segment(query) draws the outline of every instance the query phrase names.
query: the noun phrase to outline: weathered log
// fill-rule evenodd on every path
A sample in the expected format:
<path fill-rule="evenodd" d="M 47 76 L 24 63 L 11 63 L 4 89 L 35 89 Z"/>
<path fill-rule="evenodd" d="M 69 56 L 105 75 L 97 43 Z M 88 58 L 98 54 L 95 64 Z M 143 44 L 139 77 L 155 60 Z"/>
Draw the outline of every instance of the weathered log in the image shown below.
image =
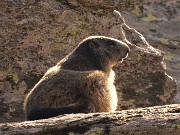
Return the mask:
<path fill-rule="evenodd" d="M 48 119 L 33 121 L 28 121 L 17 123 L 8 123 L 0 124 L 0 134 L 3 135 L 30 135 L 28 134 L 35 135 L 63 135 L 67 134 L 72 135 L 78 134 L 93 135 L 105 134 L 116 135 L 132 135 L 136 134 L 141 135 L 168 135 L 166 134 L 173 135 L 178 135 L 180 132 L 180 104 L 173 104 L 171 105 L 159 106 L 129 110 L 119 111 L 111 113 L 101 113 L 79 114 L 72 114 L 64 115 Z"/>

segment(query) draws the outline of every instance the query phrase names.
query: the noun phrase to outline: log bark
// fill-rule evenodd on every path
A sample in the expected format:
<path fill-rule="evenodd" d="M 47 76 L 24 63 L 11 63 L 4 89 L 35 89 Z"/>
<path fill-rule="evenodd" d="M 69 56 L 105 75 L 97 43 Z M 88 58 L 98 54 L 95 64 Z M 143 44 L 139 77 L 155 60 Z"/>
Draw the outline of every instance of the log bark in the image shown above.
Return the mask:
<path fill-rule="evenodd" d="M 30 135 L 28 134 L 35 135 L 67 135 L 65 134 L 72 135 L 80 134 L 91 135 L 102 135 L 100 134 L 107 135 L 105 134 L 112 135 L 132 135 L 136 134 L 141 135 L 168 135 L 166 134 L 173 135 L 178 135 L 180 132 L 180 104 L 171 104 L 173 105 L 157 106 L 153 107 L 143 108 L 128 110 L 118 111 L 111 113 L 101 113 L 79 114 L 72 114 L 64 115 L 48 119 L 33 121 L 28 121 L 17 123 L 6 123 L 0 124 L 0 134 L 3 135 Z"/>

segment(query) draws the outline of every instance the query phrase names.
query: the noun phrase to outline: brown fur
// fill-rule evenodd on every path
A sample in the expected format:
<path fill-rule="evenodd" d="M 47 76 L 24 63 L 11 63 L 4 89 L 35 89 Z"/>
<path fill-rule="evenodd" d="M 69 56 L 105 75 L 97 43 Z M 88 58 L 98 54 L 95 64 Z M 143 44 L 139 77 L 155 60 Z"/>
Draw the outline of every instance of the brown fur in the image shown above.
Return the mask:
<path fill-rule="evenodd" d="M 116 110 L 117 104 L 117 97 L 116 90 L 114 84 L 114 77 L 115 75 L 112 67 L 123 60 L 127 55 L 129 51 L 129 47 L 124 43 L 115 39 L 102 36 L 92 36 L 82 41 L 72 52 L 59 62 L 58 61 L 57 65 L 49 69 L 38 83 L 34 87 L 29 93 L 25 99 L 24 108 L 27 119 L 32 120 L 36 119 L 47 118 L 61 114 L 66 113 L 76 113 L 83 112 L 81 113 L 102 112 L 110 112 Z M 47 116 L 41 116 L 41 112 L 53 113 L 52 108 L 58 113 L 53 115 Z"/>

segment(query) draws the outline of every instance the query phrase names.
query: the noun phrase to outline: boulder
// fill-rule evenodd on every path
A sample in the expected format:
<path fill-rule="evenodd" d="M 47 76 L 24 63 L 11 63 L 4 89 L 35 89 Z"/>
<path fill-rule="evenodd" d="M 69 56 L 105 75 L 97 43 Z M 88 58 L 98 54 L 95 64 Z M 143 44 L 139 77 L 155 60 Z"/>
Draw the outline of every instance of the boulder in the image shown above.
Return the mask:
<path fill-rule="evenodd" d="M 116 73 L 116 86 L 118 93 L 119 101 L 117 110 L 128 109 L 140 107 L 169 104 L 172 103 L 176 92 L 176 83 L 174 79 L 166 74 L 165 67 L 163 60 L 163 52 L 152 47 L 139 32 L 128 26 L 118 12 L 113 13 L 114 8 L 118 9 L 123 4 L 119 1 L 113 1 L 108 9 L 106 2 L 101 2 L 101 8 L 97 8 L 95 1 L 92 1 L 90 6 L 83 6 L 86 5 L 83 0 L 79 1 L 71 0 L 66 1 L 46 0 L 41 1 L 32 0 L 16 1 L 2 0 L 0 3 L 0 56 L 0 121 L 20 121 L 24 120 L 23 107 L 23 101 L 26 95 L 47 70 L 75 48 L 80 41 L 85 38 L 92 35 L 100 35 L 112 37 L 122 40 L 130 46 L 131 50 L 128 58 L 124 60 L 124 63 L 117 66 L 114 69 Z M 132 4 L 124 4 L 125 7 L 130 5 Z"/>
<path fill-rule="evenodd" d="M 160 50 L 153 48 L 146 40 L 143 35 L 134 29 L 129 27 L 125 22 L 120 13 L 116 11 L 115 14 L 120 23 L 118 27 L 121 27 L 115 31 L 119 30 L 120 40 L 124 41 L 130 46 L 131 50 L 127 59 L 123 63 L 118 65 L 115 70 L 116 72 L 116 86 L 119 93 L 119 109 L 127 109 L 131 108 L 144 107 L 158 105 L 162 105 L 172 103 L 176 94 L 177 87 L 175 79 L 166 74 L 166 66 L 163 60 L 164 53 Z"/>

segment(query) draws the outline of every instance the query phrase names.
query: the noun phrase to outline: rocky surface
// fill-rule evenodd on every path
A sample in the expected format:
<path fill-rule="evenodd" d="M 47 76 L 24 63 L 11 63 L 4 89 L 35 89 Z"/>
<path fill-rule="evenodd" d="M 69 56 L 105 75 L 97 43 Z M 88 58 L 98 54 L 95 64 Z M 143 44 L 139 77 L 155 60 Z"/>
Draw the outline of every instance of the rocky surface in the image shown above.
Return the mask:
<path fill-rule="evenodd" d="M 111 113 L 100 113 L 78 114 L 70 114 L 52 118 L 48 119 L 34 121 L 30 121 L 15 123 L 6 123 L 0 124 L 0 134 L 3 135 L 136 135 L 134 134 L 143 135 L 178 135 L 180 131 L 180 105 L 173 105 L 159 106 L 146 108 L 142 108 L 131 110 L 127 110 L 119 111 Z"/>
<path fill-rule="evenodd" d="M 176 78 L 178 86 L 178 93 L 176 97 L 175 96 L 175 101 L 176 103 L 180 103 L 180 34 L 179 36 L 180 30 L 180 2 L 177 0 L 147 0 L 142 4 L 137 5 L 135 9 L 133 11 L 129 12 L 123 12 L 123 15 L 126 19 L 126 23 L 142 33 L 146 38 L 149 43 L 154 47 L 159 49 L 165 52 L 164 59 L 165 62 L 167 67 L 167 73 L 175 78 Z"/>
<path fill-rule="evenodd" d="M 113 9 L 124 10 L 124 9 L 133 10 L 131 4 L 126 2 L 123 4 L 119 1 L 114 1 L 109 5 L 109 1 L 102 1 L 98 3 L 100 5 L 97 9 L 97 0 L 90 2 L 90 5 L 86 2 L 82 0 L 81 1 L 71 0 L 64 1 L 48 0 L 50 1 L 42 0 L 39 1 L 35 0 L 1 0 L 0 5 L 0 64 L 0 121 L 16 121 L 23 120 L 24 116 L 22 109 L 24 97 L 37 82 L 47 69 L 51 67 L 68 53 L 84 38 L 91 35 L 101 35 L 108 36 L 130 42 L 131 50 L 128 59 L 125 60 L 123 64 L 118 66 L 115 68 L 116 76 L 116 85 L 119 97 L 119 105 L 118 110 L 132 108 L 167 104 L 172 103 L 176 89 L 175 80 L 165 74 L 165 66 L 163 60 L 163 53 L 149 45 L 140 34 L 124 25 L 123 26 L 123 30 L 126 34 L 127 41 L 125 40 L 121 32 L 122 30 L 121 26 L 122 22 L 113 15 Z M 136 17 L 136 10 L 123 12 L 126 22 L 130 26 L 136 26 L 138 30 L 143 32 L 148 37 L 148 32 L 138 28 L 142 28 L 142 24 L 137 21 L 142 19 L 142 16 Z M 153 25 L 152 19 L 148 24 Z M 153 41 L 150 37 L 148 40 Z"/>

